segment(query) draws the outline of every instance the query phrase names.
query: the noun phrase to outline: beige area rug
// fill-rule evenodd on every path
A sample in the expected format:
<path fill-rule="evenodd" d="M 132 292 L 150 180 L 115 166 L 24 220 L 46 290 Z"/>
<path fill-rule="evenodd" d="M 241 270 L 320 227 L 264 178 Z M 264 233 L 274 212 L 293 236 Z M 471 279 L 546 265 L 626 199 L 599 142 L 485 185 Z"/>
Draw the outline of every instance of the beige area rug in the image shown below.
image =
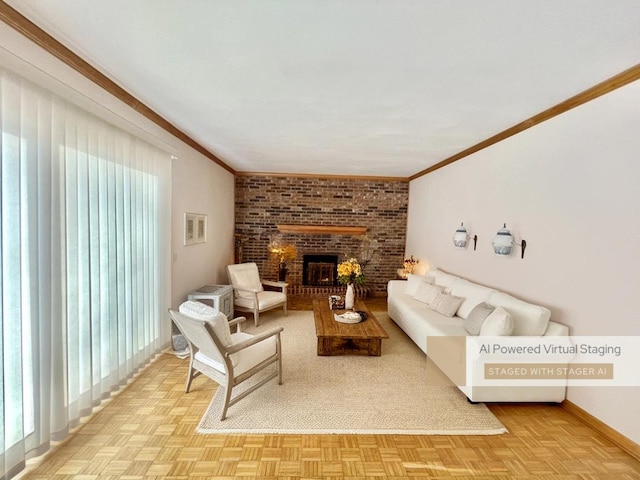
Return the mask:
<path fill-rule="evenodd" d="M 224 422 L 219 420 L 222 403 L 223 389 L 219 387 L 196 431 L 207 434 L 236 433 L 322 434 L 413 434 L 436 435 L 489 435 L 505 433 L 507 428 L 482 404 L 471 405 L 456 386 L 442 386 L 442 374 L 430 367 L 424 354 L 388 317 L 384 311 L 374 313 L 389 335 L 389 339 L 383 340 L 382 357 L 347 356 L 317 357 L 313 311 L 290 311 L 286 318 L 275 311 L 260 317 L 264 320 L 258 330 L 263 330 L 277 325 L 283 327 L 283 386 L 273 380 L 231 407 Z M 247 325 L 246 332 L 256 331 L 253 325 Z"/>

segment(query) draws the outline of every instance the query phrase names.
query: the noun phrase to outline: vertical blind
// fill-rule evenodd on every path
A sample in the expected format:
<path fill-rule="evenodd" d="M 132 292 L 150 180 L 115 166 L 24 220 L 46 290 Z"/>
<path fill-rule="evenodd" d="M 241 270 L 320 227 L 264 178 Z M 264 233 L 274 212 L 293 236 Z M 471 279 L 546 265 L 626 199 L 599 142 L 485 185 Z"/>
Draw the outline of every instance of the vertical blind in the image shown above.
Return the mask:
<path fill-rule="evenodd" d="M 7 71 L 0 69 L 0 270 L 0 347 L 2 391 L 0 398 L 0 477 L 10 478 L 22 469 L 27 458 L 44 453 L 52 440 L 62 439 L 78 421 L 131 377 L 169 342 L 170 328 L 166 319 L 170 199 L 170 155 Z"/>

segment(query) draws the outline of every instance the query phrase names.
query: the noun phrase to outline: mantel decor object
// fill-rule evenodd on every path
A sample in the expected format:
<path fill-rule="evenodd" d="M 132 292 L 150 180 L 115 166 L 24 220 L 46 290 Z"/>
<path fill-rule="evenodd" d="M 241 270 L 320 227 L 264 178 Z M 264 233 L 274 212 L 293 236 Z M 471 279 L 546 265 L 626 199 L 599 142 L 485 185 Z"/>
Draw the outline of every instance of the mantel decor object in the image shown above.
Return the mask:
<path fill-rule="evenodd" d="M 278 262 L 278 281 L 282 282 L 286 281 L 286 277 L 288 272 L 287 266 L 287 262 L 296 258 L 297 254 L 297 249 L 295 245 L 289 243 L 285 243 L 280 235 L 276 235 L 271 237 L 268 247 L 269 252 L 275 257 Z"/>
<path fill-rule="evenodd" d="M 399 278 L 403 279 L 407 278 L 409 274 L 413 273 L 419 261 L 417 258 L 416 260 L 412 254 L 409 258 L 405 258 L 403 262 L 403 267 L 397 270 L 397 274 Z"/>

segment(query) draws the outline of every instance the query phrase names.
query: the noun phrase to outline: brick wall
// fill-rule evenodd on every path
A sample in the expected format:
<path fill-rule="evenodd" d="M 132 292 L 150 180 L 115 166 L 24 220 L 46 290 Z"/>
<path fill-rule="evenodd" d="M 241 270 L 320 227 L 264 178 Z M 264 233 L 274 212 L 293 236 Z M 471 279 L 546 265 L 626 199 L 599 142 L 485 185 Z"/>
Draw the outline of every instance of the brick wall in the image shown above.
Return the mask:
<path fill-rule="evenodd" d="M 298 256 L 287 264 L 288 272 L 287 279 L 294 293 L 302 293 L 302 254 L 323 254 L 338 255 L 339 260 L 353 256 L 361 260 L 371 257 L 365 269 L 369 291 L 374 294 L 383 294 L 386 290 L 387 281 L 395 277 L 396 271 L 402 264 L 405 244 L 408 198 L 408 182 L 402 181 L 331 178 L 291 178 L 254 175 L 256 176 L 236 176 L 235 203 L 237 246 L 241 245 L 238 261 L 256 261 L 264 278 L 277 279 L 277 261 L 268 251 L 268 244 L 275 234 L 285 242 L 295 244 Z M 366 236 L 278 233 L 277 224 L 360 226 L 368 227 Z"/>

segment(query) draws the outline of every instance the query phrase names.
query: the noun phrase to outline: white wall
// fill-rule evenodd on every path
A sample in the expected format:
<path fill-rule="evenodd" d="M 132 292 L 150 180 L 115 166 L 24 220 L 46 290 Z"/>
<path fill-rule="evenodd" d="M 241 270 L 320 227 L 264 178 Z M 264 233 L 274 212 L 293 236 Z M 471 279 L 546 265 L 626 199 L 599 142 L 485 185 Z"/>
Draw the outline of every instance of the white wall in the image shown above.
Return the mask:
<path fill-rule="evenodd" d="M 234 261 L 234 177 L 209 160 L 203 162 L 201 158 L 191 155 L 179 155 L 173 166 L 173 192 L 172 267 L 172 306 L 176 307 L 185 300 L 188 293 L 204 285 L 221 284 L 228 284 L 225 267 Z M 207 214 L 207 243 L 184 246 L 183 224 L 185 212 Z"/>
<path fill-rule="evenodd" d="M 156 145 L 178 158 L 173 161 L 172 176 L 172 225 L 169 234 L 171 238 L 171 252 L 167 254 L 167 260 L 171 261 L 170 296 L 167 303 L 175 307 L 185 298 L 188 292 L 206 284 L 226 282 L 225 266 L 233 260 L 234 204 L 234 178 L 232 174 L 180 141 L 79 74 L 16 32 L 0 21 L 0 64 L 16 72 L 70 100 L 110 122 Z M 208 241 L 202 244 L 183 246 L 183 222 L 184 212 L 208 214 Z"/>
<path fill-rule="evenodd" d="M 570 326 L 571 335 L 640 335 L 640 312 L 637 301 L 640 283 L 640 83 L 636 82 L 464 159 L 411 182 L 406 253 L 415 255 L 424 262 L 478 282 L 498 288 L 551 309 L 552 319 Z M 600 388 L 569 388 L 568 399 L 635 442 L 640 444 L 640 387 Z M 509 258 L 497 258 L 492 253 L 491 240 L 504 221 L 519 241 L 523 237 L 528 243 L 524 259 L 520 259 L 519 250 Z M 459 251 L 453 248 L 451 237 L 460 222 L 464 222 L 472 236 L 478 234 L 478 248 Z"/>

